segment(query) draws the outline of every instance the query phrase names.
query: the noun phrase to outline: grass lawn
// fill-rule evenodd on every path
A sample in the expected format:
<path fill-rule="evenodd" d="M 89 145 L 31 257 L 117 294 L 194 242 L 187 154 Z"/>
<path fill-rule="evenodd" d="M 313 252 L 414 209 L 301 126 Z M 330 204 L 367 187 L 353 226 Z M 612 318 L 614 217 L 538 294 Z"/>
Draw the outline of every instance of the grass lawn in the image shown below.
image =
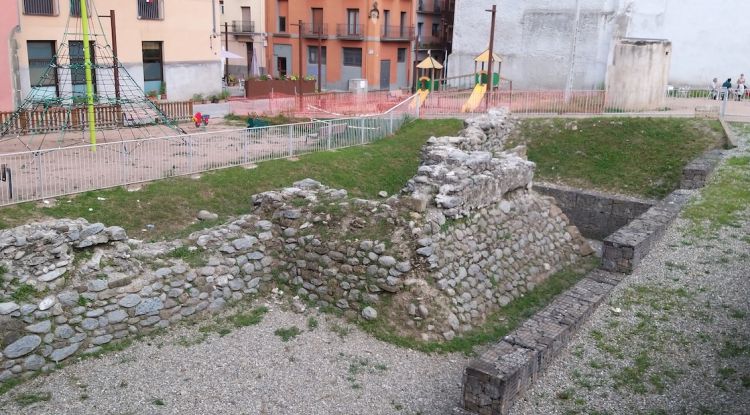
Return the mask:
<path fill-rule="evenodd" d="M 298 161 L 278 160 L 259 163 L 257 168 L 249 170 L 239 167 L 206 173 L 198 180 L 184 177 L 162 180 L 150 183 L 137 192 L 129 192 L 123 188 L 89 192 L 72 197 L 61 197 L 53 207 L 39 207 L 37 203 L 27 203 L 0 208 L 0 228 L 15 226 L 36 218 L 47 217 L 85 218 L 91 222 L 101 222 L 124 227 L 133 238 L 158 239 L 181 236 L 214 223 L 196 223 L 195 216 L 198 210 L 205 209 L 219 214 L 220 219 L 249 212 L 251 194 L 291 185 L 295 181 L 310 177 L 332 187 L 347 189 L 353 197 L 375 198 L 381 189 L 391 194 L 399 191 L 416 172 L 420 158 L 420 151 L 428 137 L 456 134 L 463 124 L 457 120 L 417 120 L 406 125 L 394 136 L 369 145 L 301 156 Z M 153 224 L 155 228 L 147 233 L 140 231 L 148 224 Z"/>
<path fill-rule="evenodd" d="M 725 142 L 725 134 L 718 121 L 689 119 L 649 118 L 591 118 L 587 119 L 524 119 L 512 139 L 513 144 L 527 143 L 529 160 L 537 163 L 536 177 L 540 179 L 585 188 L 651 198 L 662 198 L 679 186 L 682 168 L 690 161 L 710 149 L 721 147 Z"/>

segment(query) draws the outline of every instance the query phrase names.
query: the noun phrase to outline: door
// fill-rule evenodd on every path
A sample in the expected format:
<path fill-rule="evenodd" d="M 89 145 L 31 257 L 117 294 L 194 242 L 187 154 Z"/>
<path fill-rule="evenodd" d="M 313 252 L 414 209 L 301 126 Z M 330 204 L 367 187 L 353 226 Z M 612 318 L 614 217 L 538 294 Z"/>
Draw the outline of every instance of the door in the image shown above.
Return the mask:
<path fill-rule="evenodd" d="M 277 56 L 277 66 L 278 74 L 281 78 L 282 77 L 286 76 L 287 72 L 287 59 L 288 58 L 279 56 L 278 58 Z"/>
<path fill-rule="evenodd" d="M 316 34 L 322 32 L 323 24 L 323 8 L 312 8 L 312 25 L 313 31 L 312 33 Z"/>
<path fill-rule="evenodd" d="M 253 32 L 254 30 L 252 23 L 251 8 L 249 7 L 241 7 L 242 15 L 242 32 Z"/>
<path fill-rule="evenodd" d="M 380 90 L 386 90 L 390 89 L 390 60 L 381 60 L 380 73 Z"/>
<path fill-rule="evenodd" d="M 347 9 L 347 35 L 359 35 L 362 33 L 359 29 L 359 9 Z"/>

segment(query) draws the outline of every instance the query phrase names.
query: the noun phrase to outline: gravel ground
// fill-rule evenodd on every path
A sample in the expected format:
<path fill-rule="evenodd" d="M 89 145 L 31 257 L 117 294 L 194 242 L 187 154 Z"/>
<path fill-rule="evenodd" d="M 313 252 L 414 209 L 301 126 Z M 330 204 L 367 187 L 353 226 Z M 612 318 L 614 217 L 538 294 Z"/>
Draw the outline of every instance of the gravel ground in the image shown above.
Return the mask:
<path fill-rule="evenodd" d="M 461 374 L 468 360 L 462 355 L 429 355 L 380 342 L 333 316 L 317 315 L 318 328 L 308 329 L 308 316 L 272 308 L 258 325 L 234 330 L 222 337 L 214 333 L 204 340 L 196 327 L 184 327 L 140 341 L 126 350 L 70 365 L 48 376 L 42 376 L 18 387 L 0 398 L 0 413 L 17 414 L 203 414 L 452 414 L 459 401 Z M 285 343 L 274 331 L 297 326 L 303 332 Z M 43 400 L 48 392 L 50 399 L 22 407 L 18 400 Z"/>
<path fill-rule="evenodd" d="M 715 235 L 690 233 L 690 222 L 680 217 L 642 264 L 614 290 L 606 304 L 602 305 L 574 338 L 570 345 L 511 411 L 512 415 L 547 414 L 750 414 L 750 209 L 747 209 L 740 227 L 723 228 Z M 748 155 L 747 133 L 739 149 L 732 150 L 728 156 Z"/>

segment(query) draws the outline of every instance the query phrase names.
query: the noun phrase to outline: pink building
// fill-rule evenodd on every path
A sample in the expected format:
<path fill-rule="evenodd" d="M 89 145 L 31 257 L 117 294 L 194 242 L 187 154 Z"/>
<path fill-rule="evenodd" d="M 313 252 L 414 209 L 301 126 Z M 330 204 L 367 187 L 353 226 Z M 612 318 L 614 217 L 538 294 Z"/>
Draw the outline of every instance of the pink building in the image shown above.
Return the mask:
<path fill-rule="evenodd" d="M 10 1 L 8 2 L 3 2 L 2 11 L 0 14 L 0 111 L 11 111 L 15 109 L 15 104 L 14 71 L 11 65 L 12 60 L 11 57 L 15 52 L 15 45 L 14 35 L 18 27 L 19 21 L 19 15 L 16 1 Z"/>

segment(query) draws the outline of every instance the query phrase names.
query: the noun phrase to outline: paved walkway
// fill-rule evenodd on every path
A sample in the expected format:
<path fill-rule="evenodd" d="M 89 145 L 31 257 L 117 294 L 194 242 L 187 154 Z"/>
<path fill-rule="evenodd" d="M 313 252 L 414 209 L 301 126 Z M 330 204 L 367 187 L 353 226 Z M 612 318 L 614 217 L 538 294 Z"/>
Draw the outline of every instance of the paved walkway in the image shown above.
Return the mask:
<path fill-rule="evenodd" d="M 738 227 L 724 227 L 716 234 L 692 232 L 692 222 L 679 218 L 644 262 L 613 291 L 609 301 L 600 307 L 577 335 L 566 350 L 537 382 L 530 392 L 511 411 L 511 415 L 542 414 L 750 414 L 750 208 Z M 740 147 L 732 151 L 729 156 L 748 157 L 749 128 L 740 139 Z"/>

